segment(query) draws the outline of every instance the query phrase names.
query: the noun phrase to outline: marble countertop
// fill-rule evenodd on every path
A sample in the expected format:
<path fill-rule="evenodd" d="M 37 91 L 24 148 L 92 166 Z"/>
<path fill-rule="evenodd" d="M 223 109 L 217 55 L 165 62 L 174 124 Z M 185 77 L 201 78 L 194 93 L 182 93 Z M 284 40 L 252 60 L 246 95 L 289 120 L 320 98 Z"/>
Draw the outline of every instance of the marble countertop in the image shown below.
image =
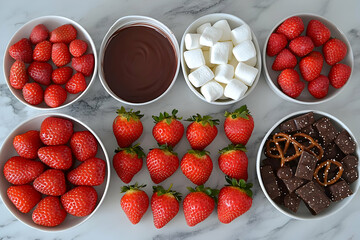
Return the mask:
<path fill-rule="evenodd" d="M 85 3 L 78 1 L 31 1 L 3 1 L 0 10 L 1 33 L 0 38 L 0 55 L 3 56 L 7 44 L 14 32 L 30 19 L 46 15 L 58 15 L 70 18 L 81 24 L 91 34 L 98 51 L 103 37 L 111 25 L 120 17 L 133 14 L 144 15 L 158 19 L 169 27 L 175 34 L 179 42 L 187 26 L 197 18 L 206 14 L 220 12 L 229 13 L 240 17 L 252 27 L 262 49 L 265 39 L 275 23 L 289 15 L 297 13 L 312 13 L 321 15 L 333 22 L 346 34 L 352 46 L 355 60 L 354 69 L 351 81 L 341 95 L 325 104 L 308 106 L 287 102 L 279 97 L 267 86 L 263 73 L 256 88 L 247 98 L 236 104 L 228 106 L 214 106 L 199 100 L 187 86 L 180 71 L 175 84 L 165 97 L 152 104 L 135 108 L 145 114 L 143 121 L 145 130 L 140 142 L 146 151 L 157 144 L 150 133 L 153 125 L 151 116 L 165 110 L 170 111 L 174 108 L 178 109 L 180 116 L 188 117 L 196 113 L 212 115 L 223 123 L 223 112 L 233 110 L 246 103 L 255 118 L 255 129 L 249 143 L 247 144 L 249 161 L 249 180 L 253 182 L 254 200 L 251 210 L 228 225 L 218 222 L 216 211 L 204 222 L 192 228 L 186 225 L 182 210 L 168 225 L 158 231 L 152 224 L 152 213 L 149 209 L 139 224 L 133 226 L 127 219 L 120 206 L 120 188 L 123 184 L 112 169 L 110 186 L 105 201 L 92 218 L 78 227 L 62 232 L 54 233 L 35 230 L 16 220 L 0 200 L 0 239 L 181 239 L 327 239 L 360 239 L 360 207 L 359 194 L 340 212 L 325 219 L 314 221 L 302 221 L 294 220 L 278 212 L 266 199 L 260 188 L 256 177 L 255 166 L 256 155 L 260 143 L 267 130 L 282 117 L 295 111 L 309 109 L 321 110 L 332 114 L 342 120 L 360 141 L 360 100 L 358 92 L 360 88 L 360 72 L 358 67 L 360 63 L 360 1 L 356 0 L 343 1 L 329 0 L 312 1 L 282 0 L 222 0 L 202 1 L 180 0 L 176 1 L 156 0 L 121 1 L 111 0 L 104 1 L 90 0 Z M 88 93 L 79 101 L 72 105 L 58 111 L 75 117 L 83 121 L 91 127 L 103 141 L 111 158 L 116 145 L 111 126 L 116 110 L 122 105 L 110 97 L 97 78 Z M 0 145 L 13 129 L 23 121 L 44 112 L 29 108 L 18 101 L 10 92 L 1 73 L 0 84 Z M 165 187 L 173 182 L 175 189 L 187 195 L 186 186 L 192 185 L 179 170 L 173 176 L 164 182 Z M 217 151 L 228 144 L 223 130 L 219 126 L 219 133 L 216 139 L 208 148 L 215 164 L 218 156 Z M 220 188 L 226 183 L 216 163 L 207 185 Z M 148 183 L 146 190 L 150 197 L 152 184 L 145 165 L 135 179 L 141 183 Z M 189 147 L 185 136 L 175 149 L 181 157 Z"/>

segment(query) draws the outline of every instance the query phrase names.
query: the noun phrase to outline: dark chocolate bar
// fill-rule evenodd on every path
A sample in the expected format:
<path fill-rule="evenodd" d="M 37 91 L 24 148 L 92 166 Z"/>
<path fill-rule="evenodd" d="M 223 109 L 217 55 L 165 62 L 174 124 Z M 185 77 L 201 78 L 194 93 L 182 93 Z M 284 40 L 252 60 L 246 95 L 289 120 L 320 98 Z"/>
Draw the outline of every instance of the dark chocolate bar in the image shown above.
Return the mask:
<path fill-rule="evenodd" d="M 325 148 L 324 149 L 324 155 L 322 159 L 320 160 L 323 161 L 333 159 L 340 161 L 344 156 L 344 154 L 342 152 L 335 143 L 331 143 Z"/>
<path fill-rule="evenodd" d="M 358 168 L 358 160 L 356 156 L 350 155 L 348 155 L 345 157 L 340 161 L 343 166 L 345 170 L 353 169 L 354 168 Z"/>
<path fill-rule="evenodd" d="M 317 159 L 315 156 L 305 151 L 302 151 L 298 164 L 295 174 L 296 177 L 302 178 L 310 181 L 311 180 L 313 179 L 313 175 L 316 167 Z"/>
<path fill-rule="evenodd" d="M 299 207 L 301 200 L 295 193 L 293 193 L 286 195 L 284 198 L 284 206 L 288 208 L 290 210 L 296 213 Z"/>
<path fill-rule="evenodd" d="M 306 180 L 293 176 L 292 178 L 288 179 L 284 179 L 282 180 L 286 186 L 290 194 L 291 193 L 293 192 L 301 186 L 305 184 L 306 182 Z"/>
<path fill-rule="evenodd" d="M 335 202 L 338 201 L 339 201 L 349 196 L 353 193 L 348 184 L 343 180 L 342 180 L 328 187 L 327 189 L 329 193 L 331 201 Z"/>
<path fill-rule="evenodd" d="M 277 177 L 281 179 L 289 179 L 294 176 L 293 175 L 292 169 L 288 166 L 284 166 L 282 167 L 277 170 Z"/>
<path fill-rule="evenodd" d="M 306 134 L 313 138 L 313 139 L 317 139 L 319 137 L 318 133 L 314 128 L 312 125 L 310 125 L 306 127 L 302 129 L 301 128 L 301 132 Z"/>
<path fill-rule="evenodd" d="M 288 133 L 297 131 L 307 127 L 311 125 L 315 122 L 313 112 L 310 112 L 294 118 L 286 121 L 280 124 L 279 128 L 281 132 L 283 132 Z"/>
<path fill-rule="evenodd" d="M 262 180 L 263 180 L 263 183 L 266 190 L 271 199 L 275 199 L 275 198 L 280 196 L 281 194 L 280 190 L 278 186 L 278 181 L 277 183 L 276 177 L 271 167 L 272 166 L 266 165 L 268 166 L 263 166 L 260 168 Z"/>
<path fill-rule="evenodd" d="M 276 171 L 281 167 L 281 163 L 280 159 L 267 158 L 263 160 L 262 161 L 262 165 L 265 166 L 271 166 L 274 171 Z"/>
<path fill-rule="evenodd" d="M 315 182 L 311 181 L 309 182 L 303 186 L 297 189 L 295 192 L 305 203 L 308 207 L 312 214 L 316 215 L 318 214 L 325 209 L 330 206 L 330 200 L 325 193 L 318 188 L 314 183 Z"/>
<path fill-rule="evenodd" d="M 343 153 L 347 155 L 350 154 L 354 153 L 356 148 L 356 145 L 354 141 L 346 130 L 344 130 L 340 132 L 340 134 L 336 137 L 335 142 L 335 144 L 340 148 Z"/>
<path fill-rule="evenodd" d="M 280 132 L 289 133 L 294 132 L 298 130 L 293 119 L 289 119 L 291 120 L 288 120 L 280 124 L 279 128 Z"/>
<path fill-rule="evenodd" d="M 314 125 L 318 132 L 320 137 L 321 137 L 324 148 L 325 147 L 331 143 L 336 137 L 338 133 L 338 132 L 331 122 L 327 117 L 324 117 L 314 123 Z"/>
<path fill-rule="evenodd" d="M 357 168 L 353 168 L 349 170 L 344 170 L 343 175 L 342 173 L 342 178 L 349 184 L 353 183 L 354 182 L 358 179 L 358 170 Z"/>

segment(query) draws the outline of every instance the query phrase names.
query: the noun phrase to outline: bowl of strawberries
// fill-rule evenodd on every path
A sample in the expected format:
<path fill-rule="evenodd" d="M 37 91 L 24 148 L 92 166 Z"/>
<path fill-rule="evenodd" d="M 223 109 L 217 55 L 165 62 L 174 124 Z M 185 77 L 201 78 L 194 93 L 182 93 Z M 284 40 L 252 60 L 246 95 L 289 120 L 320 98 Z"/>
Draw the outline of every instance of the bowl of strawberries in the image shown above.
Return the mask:
<path fill-rule="evenodd" d="M 14 96 L 20 101 L 28 106 L 38 109 L 58 109 L 69 105 L 77 100 L 86 93 L 96 75 L 97 63 L 97 57 L 96 48 L 91 37 L 85 29 L 78 23 L 70 19 L 59 16 L 44 16 L 32 20 L 23 25 L 11 38 L 5 51 L 3 69 L 7 85 Z"/>
<path fill-rule="evenodd" d="M 264 64 L 265 73 L 268 84 L 275 93 L 284 99 L 293 102 L 304 104 L 316 104 L 328 101 L 336 97 L 344 88 L 351 76 L 354 62 L 352 48 L 344 33 L 328 20 L 321 16 L 310 14 L 298 14 L 286 18 L 280 21 L 271 31 L 265 42 L 263 53 Z"/>

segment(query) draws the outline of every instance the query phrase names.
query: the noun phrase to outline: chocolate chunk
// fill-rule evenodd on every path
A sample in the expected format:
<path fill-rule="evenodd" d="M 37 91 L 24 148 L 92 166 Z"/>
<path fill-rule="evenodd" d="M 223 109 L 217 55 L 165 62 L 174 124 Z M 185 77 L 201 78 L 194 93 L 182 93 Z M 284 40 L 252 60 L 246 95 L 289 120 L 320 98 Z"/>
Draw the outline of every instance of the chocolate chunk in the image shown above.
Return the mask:
<path fill-rule="evenodd" d="M 326 191 L 325 188 L 326 187 L 324 187 L 318 183 L 318 182 L 314 180 L 315 181 L 313 181 L 315 186 L 319 189 L 324 192 Z"/>
<path fill-rule="evenodd" d="M 309 113 L 304 114 L 293 119 L 296 127 L 298 131 L 299 130 L 302 129 L 313 124 L 315 121 L 314 117 L 313 112 L 309 112 Z"/>
<path fill-rule="evenodd" d="M 289 119 L 291 120 L 288 120 L 280 124 L 279 128 L 280 132 L 291 133 L 289 132 L 294 132 L 298 130 L 293 119 Z"/>
<path fill-rule="evenodd" d="M 281 162 L 280 159 L 267 158 L 263 160 L 262 161 L 262 165 L 265 166 L 271 166 L 273 170 L 277 171 L 281 166 Z"/>
<path fill-rule="evenodd" d="M 335 144 L 340 148 L 342 152 L 346 154 L 346 155 L 354 153 L 356 146 L 355 142 L 354 141 L 346 130 L 344 130 L 336 137 L 335 142 Z"/>
<path fill-rule="evenodd" d="M 348 170 L 346 169 L 345 169 L 342 175 L 342 178 L 349 184 L 353 183 L 354 182 L 358 179 L 358 170 L 357 168 L 353 168 Z"/>
<path fill-rule="evenodd" d="M 275 198 L 280 196 L 281 194 L 275 175 L 271 167 L 272 166 L 267 165 L 260 168 L 262 180 L 263 180 L 263 183 L 268 195 L 269 195 L 271 199 L 275 199 Z"/>
<path fill-rule="evenodd" d="M 313 139 L 317 139 L 319 137 L 318 133 L 314 128 L 312 125 L 310 125 L 306 127 L 302 129 L 301 128 L 301 132 L 306 134 L 313 138 Z"/>
<path fill-rule="evenodd" d="M 321 161 L 329 160 L 330 159 L 334 159 L 340 161 L 344 156 L 344 155 L 340 149 L 339 149 L 335 143 L 330 143 L 324 150 L 324 155 Z"/>
<path fill-rule="evenodd" d="M 280 168 L 277 171 L 277 177 L 281 179 L 290 179 L 293 175 L 292 169 L 288 166 L 284 166 Z"/>
<path fill-rule="evenodd" d="M 353 193 L 348 184 L 343 180 L 342 180 L 328 187 L 327 189 L 329 193 L 331 201 L 335 202 L 338 201 L 339 201 L 349 196 Z"/>
<path fill-rule="evenodd" d="M 298 164 L 295 174 L 296 177 L 302 178 L 310 181 L 311 180 L 313 179 L 313 175 L 316 167 L 317 159 L 315 156 L 305 151 L 302 151 Z"/>
<path fill-rule="evenodd" d="M 290 210 L 296 213 L 299 207 L 301 199 L 294 193 L 293 193 L 286 195 L 284 198 L 284 206 L 288 208 Z"/>
<path fill-rule="evenodd" d="M 282 180 L 286 186 L 290 194 L 291 193 L 293 192 L 301 186 L 307 182 L 303 179 L 293 176 L 292 178 L 288 179 L 284 179 Z"/>
<path fill-rule="evenodd" d="M 354 169 L 352 168 L 357 168 L 358 166 L 358 160 L 356 156 L 350 155 L 348 155 L 345 157 L 340 161 L 343 166 L 345 170 Z"/>
<path fill-rule="evenodd" d="M 320 137 L 321 137 L 324 148 L 325 147 L 333 141 L 336 137 L 338 133 L 338 132 L 329 119 L 325 117 L 321 118 L 321 119 L 314 123 L 314 125 L 318 132 Z"/>

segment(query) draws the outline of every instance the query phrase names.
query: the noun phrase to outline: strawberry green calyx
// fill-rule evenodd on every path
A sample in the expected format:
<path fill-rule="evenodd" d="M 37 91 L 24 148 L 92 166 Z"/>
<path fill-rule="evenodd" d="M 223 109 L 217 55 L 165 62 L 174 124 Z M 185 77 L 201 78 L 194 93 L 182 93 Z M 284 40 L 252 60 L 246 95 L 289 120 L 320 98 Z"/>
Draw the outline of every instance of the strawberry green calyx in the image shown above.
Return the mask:
<path fill-rule="evenodd" d="M 231 144 L 228 145 L 228 146 L 220 150 L 219 151 L 220 154 L 226 153 L 230 151 L 240 150 L 241 151 L 246 152 L 247 150 L 245 146 L 241 144 L 235 144 L 237 145 Z"/>
<path fill-rule="evenodd" d="M 132 185 L 122 186 L 121 191 L 121 193 L 128 192 L 126 191 L 133 190 L 140 190 L 142 188 L 146 187 L 146 184 L 138 185 L 137 181 L 134 185 Z"/>
<path fill-rule="evenodd" d="M 158 116 L 154 116 L 153 114 L 152 118 L 154 119 L 154 123 L 156 123 L 160 122 L 164 120 L 166 120 L 166 123 L 169 124 L 173 121 L 171 120 L 181 120 L 182 118 L 183 117 L 178 117 L 175 115 L 179 112 L 178 111 L 177 109 L 173 109 L 171 115 L 166 112 L 158 114 L 160 115 Z"/>
<path fill-rule="evenodd" d="M 123 117 L 127 119 L 127 121 L 130 121 L 132 119 L 137 120 L 141 119 L 144 115 L 139 113 L 141 112 L 139 111 L 133 112 L 133 109 L 131 109 L 128 111 L 127 112 L 123 106 L 119 109 L 118 108 L 116 113 L 118 114 L 118 115 Z"/>
<path fill-rule="evenodd" d="M 226 181 L 230 184 L 225 186 L 231 186 L 236 187 L 240 189 L 245 192 L 248 196 L 252 198 L 252 194 L 253 194 L 251 189 L 253 185 L 252 183 L 245 183 L 247 182 L 243 179 L 238 180 L 234 178 L 230 178 L 229 176 L 225 176 Z"/>
<path fill-rule="evenodd" d="M 219 194 L 220 190 L 216 189 L 213 189 L 208 187 L 204 187 L 204 185 L 199 185 L 201 186 L 196 186 L 195 188 L 189 187 L 186 188 L 191 192 L 202 192 L 206 194 L 215 200 L 216 204 L 217 202 L 217 195 Z"/>
<path fill-rule="evenodd" d="M 129 147 L 123 148 L 118 147 L 115 151 L 115 153 L 117 153 L 123 151 L 124 151 L 129 154 L 134 155 L 136 154 L 138 158 L 142 158 L 145 157 L 145 154 L 142 147 L 141 147 L 139 143 L 137 144 Z"/>
<path fill-rule="evenodd" d="M 206 115 L 202 116 L 200 114 L 194 115 L 193 116 L 185 120 L 188 121 L 200 123 L 204 126 L 207 124 L 210 124 L 210 126 L 218 125 L 219 124 L 219 120 L 217 119 L 211 119 L 213 118 L 209 115 Z"/>
<path fill-rule="evenodd" d="M 174 196 L 177 201 L 180 202 L 182 198 L 182 197 L 181 193 L 176 191 L 172 190 L 171 189 L 173 185 L 172 183 L 169 188 L 166 190 L 161 186 L 160 185 L 156 186 L 153 186 L 153 192 L 158 194 L 157 195 L 159 196 L 167 194 Z"/>
<path fill-rule="evenodd" d="M 175 152 L 174 152 L 172 147 L 166 144 L 161 145 L 161 144 L 158 143 L 159 148 L 158 146 L 158 148 L 164 151 L 172 154 L 177 156 L 178 154 Z M 151 148 L 150 150 L 152 150 Z"/>
<path fill-rule="evenodd" d="M 230 117 L 233 119 L 235 119 L 241 117 L 239 118 L 249 119 L 248 116 L 249 115 L 251 115 L 246 105 L 244 105 L 242 106 L 234 111 L 235 112 L 228 112 L 226 111 L 224 115 L 226 117 L 232 116 Z"/>
<path fill-rule="evenodd" d="M 199 157 L 205 156 L 206 155 L 210 155 L 210 152 L 205 150 L 199 150 L 189 149 L 187 152 L 187 153 L 195 155 Z"/>

